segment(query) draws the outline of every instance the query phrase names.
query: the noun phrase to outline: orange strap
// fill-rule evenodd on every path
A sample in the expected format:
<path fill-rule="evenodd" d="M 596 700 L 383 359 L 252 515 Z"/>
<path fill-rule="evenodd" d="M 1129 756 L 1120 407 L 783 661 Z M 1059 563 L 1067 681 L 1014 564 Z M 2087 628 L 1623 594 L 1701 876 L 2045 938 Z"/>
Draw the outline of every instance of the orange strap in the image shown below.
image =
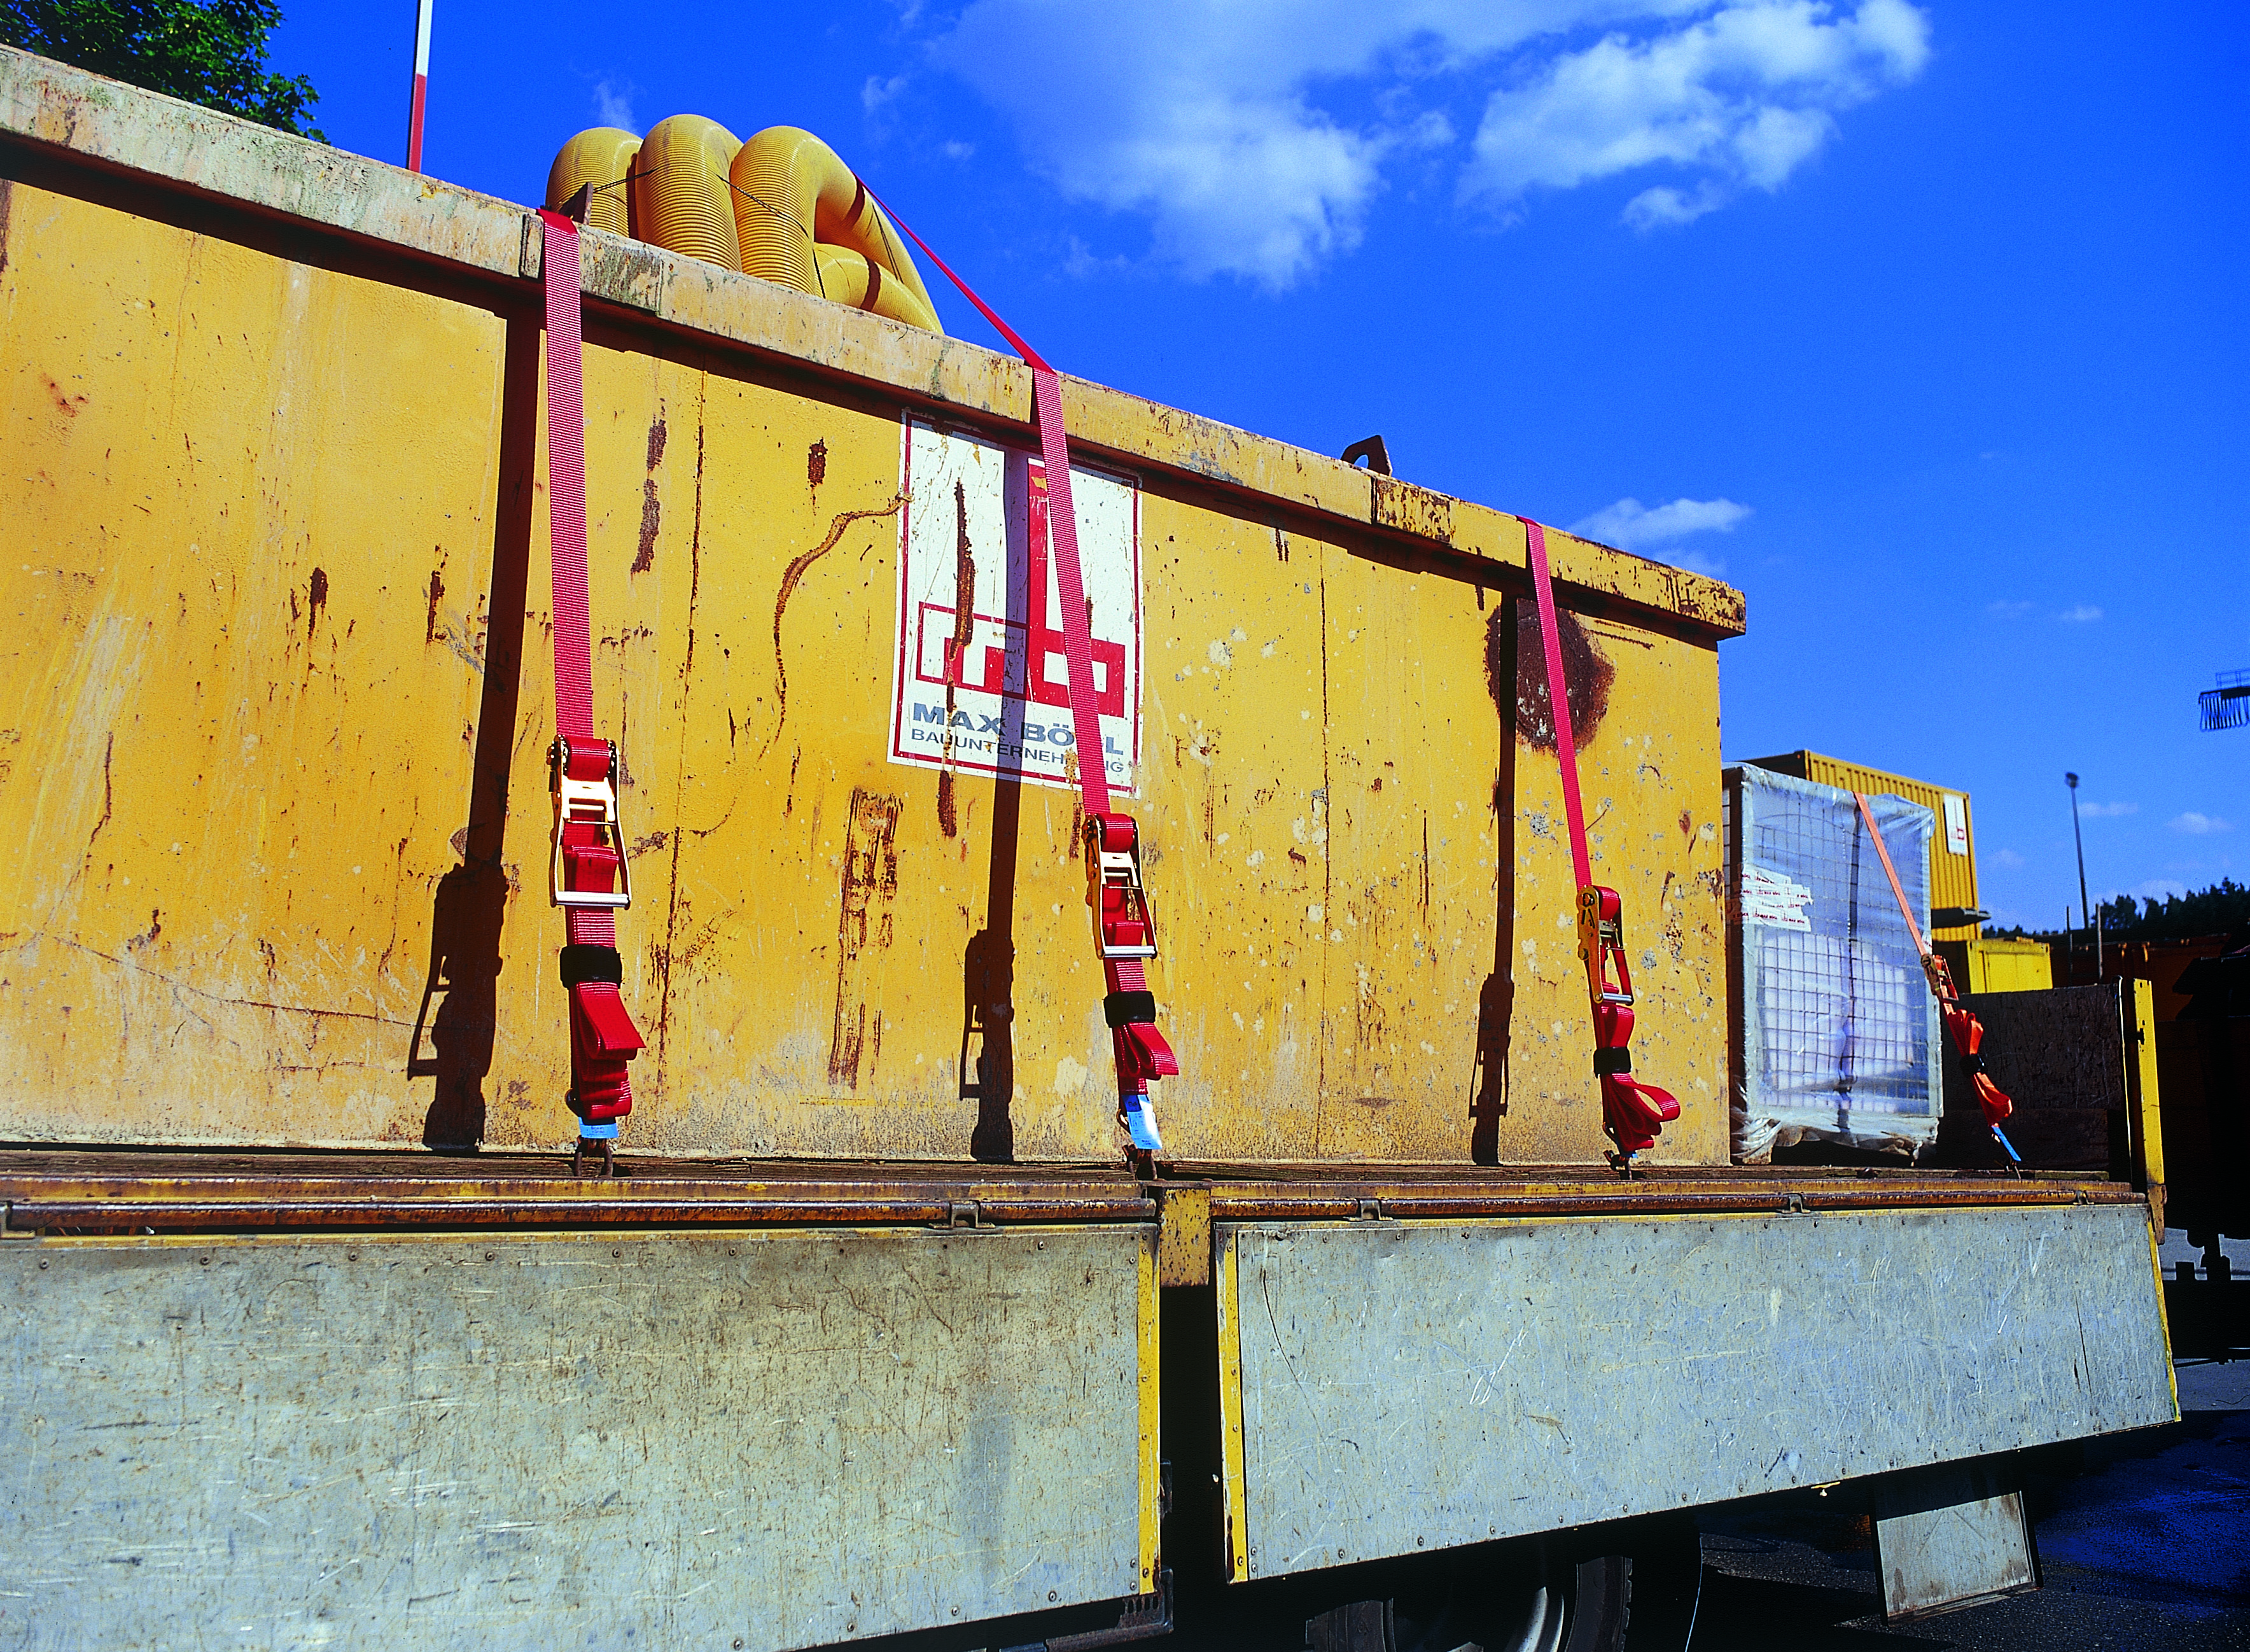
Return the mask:
<path fill-rule="evenodd" d="M 2019 1157 L 1998 1126 L 2012 1113 L 2012 1100 L 1991 1080 L 1979 1051 L 1984 1031 L 1977 1016 L 1960 1003 L 1945 962 L 1927 943 L 1907 898 L 1867 794 L 1854 791 L 1853 795 L 1940 1009 L 1941 1016 L 1962 1060 L 1988 1126 L 2013 1159 Z"/>

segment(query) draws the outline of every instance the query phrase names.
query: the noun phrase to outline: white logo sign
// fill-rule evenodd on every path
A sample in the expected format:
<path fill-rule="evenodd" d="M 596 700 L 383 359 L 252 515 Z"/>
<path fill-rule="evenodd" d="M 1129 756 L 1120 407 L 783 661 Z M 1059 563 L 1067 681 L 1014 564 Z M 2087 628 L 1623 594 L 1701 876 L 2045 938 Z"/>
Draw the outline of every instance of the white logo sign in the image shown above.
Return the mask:
<path fill-rule="evenodd" d="M 1021 778 L 1038 785 L 1075 785 L 1075 748 L 1059 603 L 1050 557 L 1046 472 L 1038 456 L 911 421 L 906 425 L 897 649 L 889 759 L 893 762 Z M 1136 484 L 1073 465 L 1072 483 L 1085 591 L 1090 605 L 1094 682 L 1110 789 L 1132 795 L 1140 749 L 1142 625 Z"/>
<path fill-rule="evenodd" d="M 1946 849 L 1953 855 L 1965 857 L 1969 853 L 1965 799 L 1957 794 L 1948 792 L 1942 794 Z"/>

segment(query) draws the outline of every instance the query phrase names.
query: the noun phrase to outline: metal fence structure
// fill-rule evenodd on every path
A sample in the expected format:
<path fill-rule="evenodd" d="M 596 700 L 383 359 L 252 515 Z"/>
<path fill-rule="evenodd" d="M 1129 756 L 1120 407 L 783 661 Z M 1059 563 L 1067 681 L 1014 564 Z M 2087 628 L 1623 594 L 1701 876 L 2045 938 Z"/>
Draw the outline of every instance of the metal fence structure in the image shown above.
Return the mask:
<path fill-rule="evenodd" d="M 1938 1047 L 1938 1012 L 1874 845 L 1850 791 L 1747 766 L 1724 771 L 1731 983 L 1741 1007 L 1732 1054 L 1734 1154 L 1739 1162 L 1765 1162 L 1774 1149 L 1808 1140 L 1896 1153 L 1915 1153 L 1934 1138 L 1939 1097 L 1933 1058 Z M 1924 805 L 1883 794 L 1869 802 L 1919 923 L 1929 924 L 1929 858 L 1936 817 Z"/>
<path fill-rule="evenodd" d="M 2250 669 L 2221 673 L 2217 675 L 2217 687 L 2198 695 L 2199 729 L 2204 731 L 2213 731 L 2250 724 Z"/>

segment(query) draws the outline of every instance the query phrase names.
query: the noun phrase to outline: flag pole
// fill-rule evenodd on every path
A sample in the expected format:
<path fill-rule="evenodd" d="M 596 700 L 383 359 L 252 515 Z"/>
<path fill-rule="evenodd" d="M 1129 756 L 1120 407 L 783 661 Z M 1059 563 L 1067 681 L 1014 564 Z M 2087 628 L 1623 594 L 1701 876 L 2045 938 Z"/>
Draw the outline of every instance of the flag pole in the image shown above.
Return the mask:
<path fill-rule="evenodd" d="M 433 0 L 418 0 L 406 164 L 409 170 L 421 172 L 429 53 Z"/>

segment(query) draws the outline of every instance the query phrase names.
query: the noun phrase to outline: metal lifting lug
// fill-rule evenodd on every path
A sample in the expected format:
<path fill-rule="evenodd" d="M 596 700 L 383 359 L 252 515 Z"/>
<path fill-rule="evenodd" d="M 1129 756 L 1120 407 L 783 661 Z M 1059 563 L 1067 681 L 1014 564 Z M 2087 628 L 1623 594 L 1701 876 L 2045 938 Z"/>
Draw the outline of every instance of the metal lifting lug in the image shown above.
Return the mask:
<path fill-rule="evenodd" d="M 1614 890 L 1600 886 L 1588 886 L 1579 890 L 1577 906 L 1580 957 L 1585 962 L 1591 992 L 1595 1004 L 1632 1006 L 1634 998 L 1622 937 L 1621 901 Z"/>
<path fill-rule="evenodd" d="M 1149 959 L 1158 955 L 1153 922 L 1142 885 L 1136 823 L 1128 816 L 1116 813 L 1089 814 L 1085 824 L 1085 845 L 1088 884 L 1087 902 L 1092 910 L 1098 955 L 1105 960 Z"/>
<path fill-rule="evenodd" d="M 559 736 L 549 749 L 550 795 L 555 814 L 550 861 L 550 893 L 553 904 L 564 908 L 627 909 L 632 903 L 630 863 L 619 820 L 617 785 L 619 764 L 616 743 L 580 741 L 574 749 L 569 736 Z M 591 873 L 598 888 L 572 888 L 581 869 Z M 606 756 L 597 775 L 572 774 L 573 765 L 583 767 Z"/>

